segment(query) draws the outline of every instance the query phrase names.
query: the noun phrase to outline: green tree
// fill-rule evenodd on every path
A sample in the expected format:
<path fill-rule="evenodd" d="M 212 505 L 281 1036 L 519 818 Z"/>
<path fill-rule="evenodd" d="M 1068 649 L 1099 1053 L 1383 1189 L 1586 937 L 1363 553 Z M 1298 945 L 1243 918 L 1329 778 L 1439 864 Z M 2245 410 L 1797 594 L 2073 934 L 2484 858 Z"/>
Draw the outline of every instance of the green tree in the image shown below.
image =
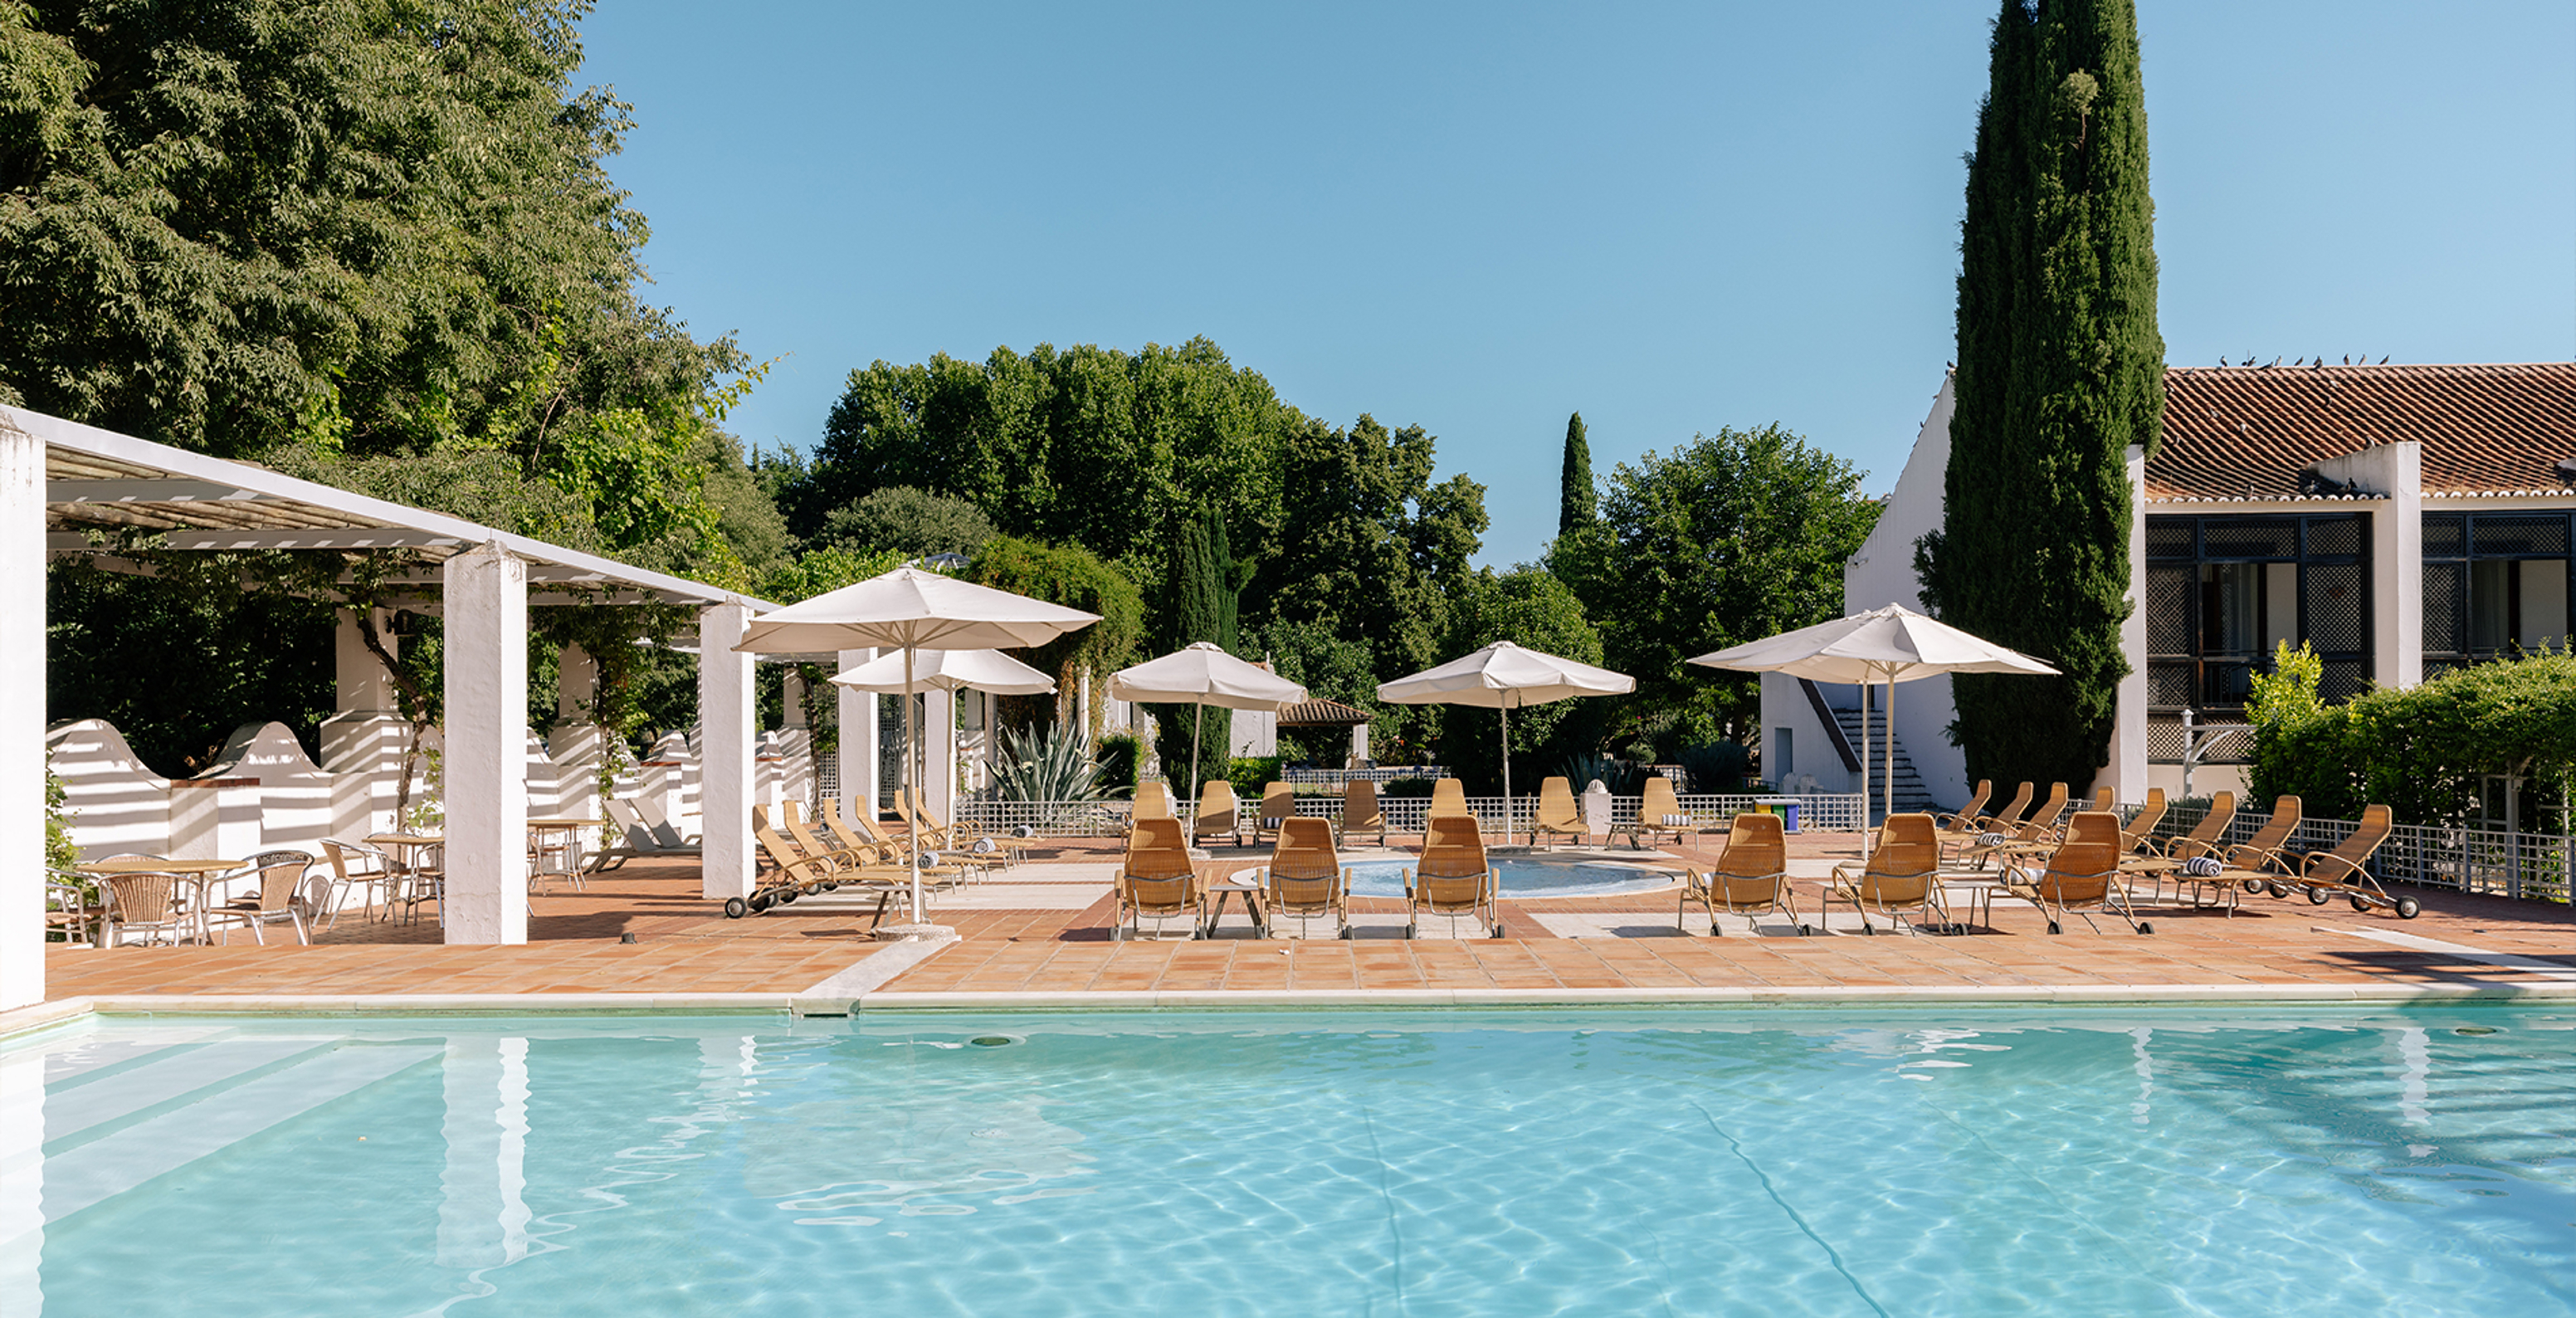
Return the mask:
<path fill-rule="evenodd" d="M 975 503 L 908 486 L 883 488 L 827 514 L 823 537 L 830 542 L 858 548 L 892 549 L 913 557 L 945 553 L 975 555 L 998 533 L 990 518 Z"/>
<path fill-rule="evenodd" d="M 1106 702 L 1105 675 L 1132 660 L 1142 634 L 1145 606 L 1139 587 L 1098 556 L 1079 545 L 1049 546 L 1015 537 L 999 536 L 989 539 L 964 574 L 967 580 L 1100 615 L 1101 621 L 1018 655 L 1023 661 L 1056 678 L 1060 695 L 1053 697 L 1002 697 L 1000 718 L 1006 727 L 1029 728 L 1053 718 L 1055 710 L 1073 708 L 1085 670 L 1094 675 L 1093 699 Z"/>
<path fill-rule="evenodd" d="M 1580 412 L 1570 415 L 1564 442 L 1561 476 L 1561 490 L 1558 534 L 1561 538 L 1593 524 L 1597 517 L 1598 499 L 1585 427 Z"/>
<path fill-rule="evenodd" d="M 1451 598 L 1465 583 L 1487 522 L 1483 486 L 1462 474 L 1434 483 L 1435 440 L 1418 425 L 1391 430 L 1365 414 L 1346 431 L 1309 421 L 1285 443 L 1281 468 L 1287 533 L 1277 554 L 1257 564 L 1248 593 L 1255 630 L 1280 621 L 1317 621 L 1339 638 L 1366 646 L 1378 681 L 1401 676 L 1438 662 Z M 1398 761 L 1427 755 L 1439 715 L 1431 707 L 1397 706 L 1372 727 L 1380 760 Z"/>
<path fill-rule="evenodd" d="M 1184 521 L 1165 560 L 1165 573 L 1156 613 L 1156 652 L 1168 653 L 1198 642 L 1212 642 L 1230 650 L 1233 638 L 1226 633 L 1233 611 L 1224 554 L 1222 521 L 1212 515 Z M 1157 726 L 1156 751 L 1168 780 L 1179 784 L 1195 762 L 1201 774 L 1219 776 L 1231 760 L 1231 711 L 1220 707 L 1173 704 L 1149 706 Z"/>
<path fill-rule="evenodd" d="M 1758 718 L 1758 686 L 1751 677 L 1683 666 L 1694 655 L 1835 618 L 1842 613 L 1842 566 L 1873 528 L 1881 506 L 1860 493 L 1860 475 L 1845 461 L 1776 426 L 1699 436 L 1666 456 L 1650 450 L 1634 464 L 1620 463 L 1607 482 L 1600 524 L 1556 541 L 1547 565 L 1575 591 L 1602 637 L 1609 667 L 1637 678 L 1637 694 L 1608 703 L 1614 744 L 1667 758 L 1681 747 L 1749 736 Z"/>
<path fill-rule="evenodd" d="M 811 462 L 781 486 L 792 526 L 800 535 L 820 535 L 830 512 L 880 489 L 909 486 L 976 503 L 1003 533 L 1055 543 L 1078 543 L 1113 561 L 1131 561 L 1136 580 L 1158 581 L 1180 526 L 1209 505 L 1219 509 L 1243 557 L 1256 560 L 1269 553 L 1281 526 L 1278 446 L 1304 419 L 1255 372 L 1235 367 L 1215 344 L 1201 338 L 1174 348 L 1150 344 L 1135 354 L 1083 344 L 1063 351 L 1043 343 L 1025 355 L 999 347 L 981 364 L 941 355 L 908 367 L 880 361 L 851 373 Z"/>
<path fill-rule="evenodd" d="M 2133 4 L 2128 0 L 2004 0 L 1993 32 L 1989 91 L 1981 107 L 1970 165 L 1958 292 L 1958 357 L 1943 527 L 1918 545 L 1916 561 L 1925 599 L 1948 623 L 2051 662 L 2064 677 L 1960 676 L 1953 685 L 1969 776 L 2088 782 L 2107 758 L 2120 680 L 2130 671 L 2118 635 L 2129 610 L 2131 499 L 2124 452 L 2157 443 L 2163 405 L 2164 348 L 2157 324 L 2146 118 Z"/>
<path fill-rule="evenodd" d="M 1520 565 L 1503 574 L 1485 568 L 1473 574 L 1454 602 L 1443 651 L 1461 657 L 1496 641 L 1509 640 L 1525 648 L 1597 665 L 1603 662 L 1603 642 L 1574 591 L 1542 566 Z M 1508 726 L 1515 788 L 1529 792 L 1570 753 L 1594 749 L 1602 701 L 1581 698 L 1512 710 Z M 1441 707 L 1440 760 L 1476 793 L 1499 794 L 1502 784 L 1499 711 L 1462 706 Z"/>

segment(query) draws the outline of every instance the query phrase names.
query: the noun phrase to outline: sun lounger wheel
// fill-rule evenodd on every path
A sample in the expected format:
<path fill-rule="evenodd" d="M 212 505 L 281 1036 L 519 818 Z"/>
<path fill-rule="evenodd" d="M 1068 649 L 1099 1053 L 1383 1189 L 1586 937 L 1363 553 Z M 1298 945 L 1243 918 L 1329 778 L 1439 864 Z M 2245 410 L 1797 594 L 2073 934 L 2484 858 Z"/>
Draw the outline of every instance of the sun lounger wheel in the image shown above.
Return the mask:
<path fill-rule="evenodd" d="M 1813 926 L 1803 923 L 1796 926 L 1798 934 L 1802 937 L 1811 936 L 1813 932 Z"/>
<path fill-rule="evenodd" d="M 2326 903 L 2332 894 L 2330 890 L 2322 888 L 2310 887 L 2305 890 L 2310 904 L 2320 906 Z M 2286 895 L 2286 885 L 2283 885 L 2283 891 L 2280 895 Z"/>
<path fill-rule="evenodd" d="M 723 908 L 726 919 L 739 919 L 748 914 L 749 908 L 747 903 L 743 898 L 735 897 L 726 900 Z"/>
<path fill-rule="evenodd" d="M 2373 904 L 2368 898 L 2360 894 L 2351 894 L 2348 899 L 2351 908 L 2358 913 L 2367 913 L 2371 908 Z"/>
<path fill-rule="evenodd" d="M 2422 908 L 2419 901 L 2411 897 L 2396 898 L 2395 906 L 2396 912 L 2401 919 L 2412 920 L 2420 915 Z"/>
<path fill-rule="evenodd" d="M 2063 931 L 2060 922 L 2053 920 L 2047 924 L 2047 933 L 2051 935 L 2060 935 Z"/>
<path fill-rule="evenodd" d="M 2136 926 L 2137 932 L 2142 935 L 2153 935 L 2153 923 L 2146 921 L 2139 921 Z"/>
<path fill-rule="evenodd" d="M 2266 887 L 2265 881 L 2260 878 L 2248 878 L 2240 881 L 2240 886 L 2245 893 L 2252 894 L 2264 891 Z"/>

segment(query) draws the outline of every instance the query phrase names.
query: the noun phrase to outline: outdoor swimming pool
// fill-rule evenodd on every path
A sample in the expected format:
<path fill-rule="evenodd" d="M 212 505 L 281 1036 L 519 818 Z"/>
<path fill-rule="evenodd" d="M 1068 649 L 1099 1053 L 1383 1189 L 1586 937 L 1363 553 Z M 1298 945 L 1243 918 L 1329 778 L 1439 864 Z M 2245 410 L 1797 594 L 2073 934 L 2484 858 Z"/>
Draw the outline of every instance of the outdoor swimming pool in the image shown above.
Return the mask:
<path fill-rule="evenodd" d="M 2566 1311 L 2576 1257 L 2576 1007 L 2401 1012 L 1671 1010 L 1667 1012 L 1087 1014 L 1021 1017 L 457 1019 L 109 1024 L 0 1051 L 0 1311 L 13 1315 L 296 1314 L 1887 1314 L 2534 1314 Z"/>
<path fill-rule="evenodd" d="M 1675 872 L 1642 869 L 1625 863 L 1589 861 L 1571 857 L 1526 856 L 1496 856 L 1488 858 L 1497 872 L 1500 895 L 1514 899 L 1581 896 L 1603 896 L 1648 891 L 1668 886 L 1676 877 Z M 1354 895 L 1396 897 L 1404 896 L 1403 874 L 1413 862 L 1382 861 L 1351 864 L 1351 891 Z"/>

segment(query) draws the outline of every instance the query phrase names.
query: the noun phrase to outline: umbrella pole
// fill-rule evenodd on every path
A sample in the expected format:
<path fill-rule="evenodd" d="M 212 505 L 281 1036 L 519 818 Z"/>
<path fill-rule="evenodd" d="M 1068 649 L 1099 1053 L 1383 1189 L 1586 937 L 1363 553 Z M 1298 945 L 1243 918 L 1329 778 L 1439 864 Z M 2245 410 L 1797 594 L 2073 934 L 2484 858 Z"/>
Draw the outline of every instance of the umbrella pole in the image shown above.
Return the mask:
<path fill-rule="evenodd" d="M 1508 704 L 1498 706 L 1504 796 L 1503 827 L 1502 831 L 1504 845 L 1509 845 L 1512 830 L 1513 810 L 1508 744 Z M 1535 846 L 1534 830 L 1531 845 Z"/>
<path fill-rule="evenodd" d="M 915 823 L 907 839 L 910 890 L 910 923 L 921 924 L 923 917 L 920 878 L 920 856 L 923 843 L 918 811 L 910 812 Z M 908 645 L 904 649 L 904 687 L 905 739 L 912 745 L 916 767 L 925 764 L 914 728 L 913 683 L 914 648 Z M 921 768 L 917 767 L 905 789 L 918 792 Z M 916 796 L 916 801 L 926 803 L 926 798 Z"/>
<path fill-rule="evenodd" d="M 1893 816 L 1894 759 L 1895 739 L 1893 722 L 1896 685 L 1893 670 L 1890 671 L 1885 704 L 1887 721 L 1889 725 L 1885 753 L 1884 793 L 1886 804 L 1884 816 Z"/>
<path fill-rule="evenodd" d="M 1200 762 L 1200 751 L 1203 735 L 1204 703 L 1194 704 L 1194 716 L 1192 746 L 1193 752 L 1191 764 L 1192 770 L 1189 786 L 1203 795 L 1203 785 L 1199 782 Z M 1194 833 L 1197 825 L 1195 807 L 1192 816 Z"/>
<path fill-rule="evenodd" d="M 1870 680 L 1865 676 L 1860 681 L 1860 831 L 1870 831 Z M 1862 839 L 1859 851 L 1868 856 L 1868 839 Z"/>

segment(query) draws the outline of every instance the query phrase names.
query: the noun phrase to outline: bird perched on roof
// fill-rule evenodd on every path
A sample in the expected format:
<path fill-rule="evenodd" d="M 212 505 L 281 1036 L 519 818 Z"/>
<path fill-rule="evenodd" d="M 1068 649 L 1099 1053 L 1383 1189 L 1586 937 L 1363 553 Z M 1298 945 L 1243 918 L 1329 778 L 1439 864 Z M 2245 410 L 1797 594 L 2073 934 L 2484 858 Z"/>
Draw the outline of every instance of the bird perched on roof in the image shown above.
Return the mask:
<path fill-rule="evenodd" d="M 2383 365 L 2387 364 L 2389 360 L 2389 356 L 2383 355 L 2378 364 Z"/>
<path fill-rule="evenodd" d="M 2281 364 L 2282 358 L 2277 355 L 2274 360 L 2263 368 L 2267 370 L 2275 368 Z"/>
<path fill-rule="evenodd" d="M 2346 366 L 2351 365 L 2351 359 L 2349 354 L 2343 356 L 2341 363 Z"/>

